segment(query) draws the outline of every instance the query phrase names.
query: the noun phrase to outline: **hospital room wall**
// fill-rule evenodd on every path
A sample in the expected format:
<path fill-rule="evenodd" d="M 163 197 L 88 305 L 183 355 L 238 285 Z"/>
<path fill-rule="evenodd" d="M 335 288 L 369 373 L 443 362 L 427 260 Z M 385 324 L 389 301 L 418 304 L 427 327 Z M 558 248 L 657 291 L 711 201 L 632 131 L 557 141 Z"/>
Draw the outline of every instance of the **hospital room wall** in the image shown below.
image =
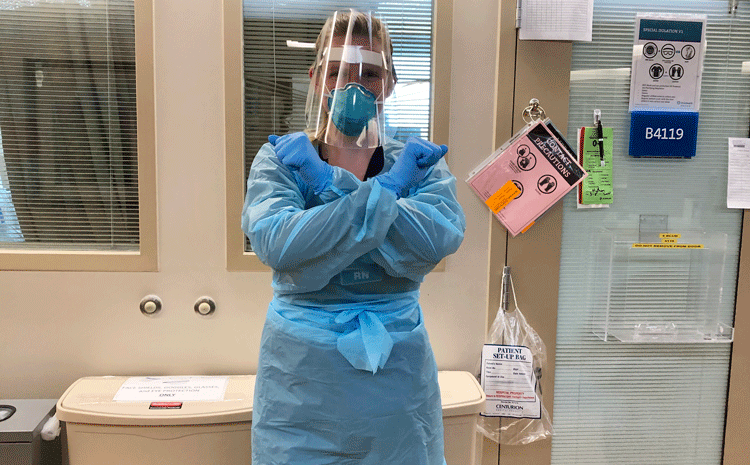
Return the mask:
<path fill-rule="evenodd" d="M 155 118 L 159 272 L 0 271 L 0 398 L 58 397 L 78 377 L 100 375 L 240 374 L 256 372 L 260 333 L 270 295 L 270 272 L 230 272 L 226 270 L 225 233 L 225 178 L 222 2 L 218 0 L 162 0 L 154 2 Z M 459 252 L 446 260 L 445 271 L 430 274 L 421 289 L 427 325 L 440 369 L 475 371 L 487 324 L 490 218 L 485 206 L 474 197 L 463 182 L 467 173 L 492 151 L 494 142 L 495 91 L 498 2 L 494 0 L 478 0 L 471 2 L 449 2 L 453 11 L 451 68 L 438 72 L 450 73 L 449 161 L 458 179 L 458 194 L 467 216 L 467 236 Z M 165 305 L 160 313 L 148 318 L 139 311 L 139 301 L 147 294 L 157 294 Z M 193 312 L 194 301 L 205 294 L 214 298 L 218 306 L 214 315 L 204 318 Z"/>

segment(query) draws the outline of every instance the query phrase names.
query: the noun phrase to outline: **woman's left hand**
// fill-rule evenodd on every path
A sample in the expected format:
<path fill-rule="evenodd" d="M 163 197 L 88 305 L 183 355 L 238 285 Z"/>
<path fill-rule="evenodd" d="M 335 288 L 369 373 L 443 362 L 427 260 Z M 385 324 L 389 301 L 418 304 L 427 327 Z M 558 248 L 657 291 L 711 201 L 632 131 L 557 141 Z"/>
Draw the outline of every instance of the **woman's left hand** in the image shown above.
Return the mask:
<path fill-rule="evenodd" d="M 282 163 L 294 171 L 298 171 L 300 176 L 309 187 L 313 189 L 316 194 L 321 192 L 330 185 L 333 173 L 332 167 L 322 160 L 304 132 L 299 132 L 281 136 L 271 135 L 267 138 L 274 147 L 276 154 Z"/>
<path fill-rule="evenodd" d="M 448 147 L 444 145 L 437 145 L 431 142 L 415 137 L 409 137 L 406 142 L 402 151 L 390 171 L 376 177 L 381 184 L 395 193 L 399 197 L 403 196 L 410 188 L 420 183 L 426 175 L 429 168 L 439 161 L 448 152 Z"/>

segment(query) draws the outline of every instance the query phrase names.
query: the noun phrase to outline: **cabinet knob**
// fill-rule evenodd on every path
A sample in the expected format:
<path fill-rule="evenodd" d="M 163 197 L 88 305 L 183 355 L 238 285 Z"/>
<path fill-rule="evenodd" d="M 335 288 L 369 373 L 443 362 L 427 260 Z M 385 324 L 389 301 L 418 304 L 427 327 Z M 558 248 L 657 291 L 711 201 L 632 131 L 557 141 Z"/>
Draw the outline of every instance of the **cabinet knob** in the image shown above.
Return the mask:
<path fill-rule="evenodd" d="M 216 309 L 216 304 L 212 297 L 204 296 L 199 298 L 196 302 L 194 306 L 195 312 L 203 316 L 211 315 Z"/>
<path fill-rule="evenodd" d="M 162 307 L 162 301 L 158 296 L 154 295 L 146 295 L 141 301 L 139 306 L 142 313 L 146 315 L 152 315 L 160 311 Z"/>

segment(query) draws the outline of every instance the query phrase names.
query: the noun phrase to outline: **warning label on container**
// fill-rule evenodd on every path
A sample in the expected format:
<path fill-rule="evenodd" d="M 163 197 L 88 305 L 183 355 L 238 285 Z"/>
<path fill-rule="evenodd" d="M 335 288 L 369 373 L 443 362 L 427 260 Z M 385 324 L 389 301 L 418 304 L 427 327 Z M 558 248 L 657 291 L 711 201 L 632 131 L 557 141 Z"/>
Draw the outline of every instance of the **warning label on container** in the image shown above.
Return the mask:
<path fill-rule="evenodd" d="M 127 379 L 120 387 L 113 400 L 119 402 L 141 402 L 146 401 L 151 402 L 218 401 L 223 400 L 228 383 L 228 377 L 192 377 L 168 376 L 166 377 L 136 377 Z"/>
<path fill-rule="evenodd" d="M 152 402 L 149 407 L 149 409 L 181 409 L 183 404 L 181 403 L 183 402 Z"/>

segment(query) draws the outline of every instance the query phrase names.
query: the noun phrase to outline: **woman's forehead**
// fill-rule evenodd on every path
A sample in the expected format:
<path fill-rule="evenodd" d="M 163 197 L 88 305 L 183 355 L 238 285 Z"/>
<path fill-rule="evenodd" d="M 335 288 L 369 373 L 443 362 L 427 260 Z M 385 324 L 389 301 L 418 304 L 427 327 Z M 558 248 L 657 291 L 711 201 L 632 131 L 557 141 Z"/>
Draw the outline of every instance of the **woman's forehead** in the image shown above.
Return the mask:
<path fill-rule="evenodd" d="M 360 35 L 352 35 L 348 36 L 334 36 L 332 39 L 332 46 L 352 45 L 364 47 L 370 50 L 378 52 L 382 51 L 382 47 L 379 38 Z"/>

